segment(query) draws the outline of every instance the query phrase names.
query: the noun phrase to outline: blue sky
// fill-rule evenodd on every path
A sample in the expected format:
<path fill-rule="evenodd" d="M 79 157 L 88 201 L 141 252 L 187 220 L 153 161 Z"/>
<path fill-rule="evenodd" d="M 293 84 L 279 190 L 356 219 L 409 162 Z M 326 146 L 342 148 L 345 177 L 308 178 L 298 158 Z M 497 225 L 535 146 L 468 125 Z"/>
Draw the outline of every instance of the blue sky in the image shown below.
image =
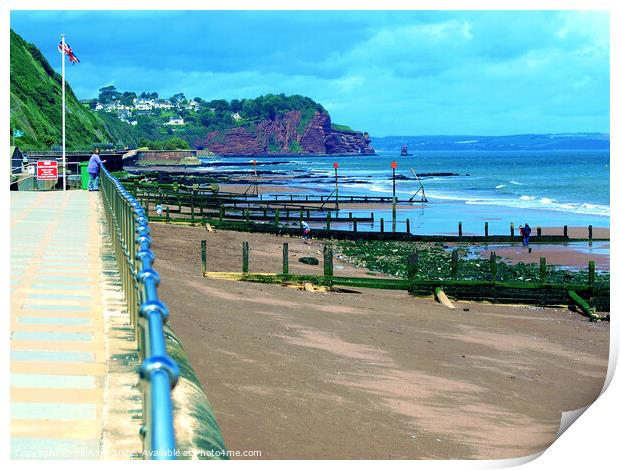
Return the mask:
<path fill-rule="evenodd" d="M 440 11 L 378 12 L 332 11 L 328 12 L 92 11 L 12 11 L 11 27 L 28 41 L 37 45 L 55 68 L 60 71 L 60 56 L 56 49 L 61 31 L 82 62 L 68 69 L 67 79 L 80 99 L 95 97 L 100 87 L 112 84 L 122 91 L 156 91 L 165 98 L 179 92 L 208 99 L 253 97 L 267 93 L 303 94 L 325 105 L 335 121 L 375 135 L 470 134 L 486 135 L 575 132 L 609 132 L 609 17 L 601 12 L 514 12 Z"/>

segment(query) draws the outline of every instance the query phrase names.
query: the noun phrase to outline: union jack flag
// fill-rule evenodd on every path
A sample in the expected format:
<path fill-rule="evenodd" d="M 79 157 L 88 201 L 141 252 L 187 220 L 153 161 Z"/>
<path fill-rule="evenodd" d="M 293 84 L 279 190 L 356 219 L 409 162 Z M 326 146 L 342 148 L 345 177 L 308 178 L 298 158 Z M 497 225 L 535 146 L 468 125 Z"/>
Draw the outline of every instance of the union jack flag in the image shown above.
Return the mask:
<path fill-rule="evenodd" d="M 79 63 L 80 61 L 74 54 L 70 46 L 65 42 L 64 43 L 64 51 L 63 48 L 63 41 L 61 40 L 58 45 L 58 49 L 60 53 L 64 53 L 68 56 L 69 60 L 72 64 Z"/>

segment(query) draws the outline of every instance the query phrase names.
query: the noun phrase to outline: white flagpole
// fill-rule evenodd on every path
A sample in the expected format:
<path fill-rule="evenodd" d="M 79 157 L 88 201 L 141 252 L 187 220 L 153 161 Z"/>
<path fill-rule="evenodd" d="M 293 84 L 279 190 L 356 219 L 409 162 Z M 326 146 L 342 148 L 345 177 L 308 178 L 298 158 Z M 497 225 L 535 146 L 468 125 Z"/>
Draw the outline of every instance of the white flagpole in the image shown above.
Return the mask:
<path fill-rule="evenodd" d="M 65 146 L 66 142 L 65 129 L 65 51 L 65 43 L 64 34 L 61 34 L 62 64 L 62 152 L 63 174 L 63 191 L 66 191 L 66 157 Z"/>

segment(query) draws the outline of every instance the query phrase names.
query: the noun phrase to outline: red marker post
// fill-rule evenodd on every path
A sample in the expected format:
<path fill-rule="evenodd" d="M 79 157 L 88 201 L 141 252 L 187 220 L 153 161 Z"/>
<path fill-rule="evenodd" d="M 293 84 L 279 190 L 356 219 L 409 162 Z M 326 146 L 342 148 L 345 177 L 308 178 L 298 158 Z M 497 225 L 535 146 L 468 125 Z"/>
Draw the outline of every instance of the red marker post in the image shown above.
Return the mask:
<path fill-rule="evenodd" d="M 333 167 L 335 171 L 335 193 L 336 203 L 336 207 L 337 211 L 339 209 L 338 200 L 338 171 L 339 165 L 337 162 L 333 162 Z"/>
<path fill-rule="evenodd" d="M 256 164 L 257 166 L 257 162 L 255 159 L 250 161 L 253 165 L 255 180 L 254 187 L 255 185 L 255 192 L 257 196 L 258 194 L 258 180 L 257 171 Z"/>
<path fill-rule="evenodd" d="M 397 162 L 392 160 L 391 165 L 391 166 L 393 174 L 393 188 L 392 211 L 392 232 L 396 232 L 396 205 L 395 176 L 395 171 L 397 167 Z"/>

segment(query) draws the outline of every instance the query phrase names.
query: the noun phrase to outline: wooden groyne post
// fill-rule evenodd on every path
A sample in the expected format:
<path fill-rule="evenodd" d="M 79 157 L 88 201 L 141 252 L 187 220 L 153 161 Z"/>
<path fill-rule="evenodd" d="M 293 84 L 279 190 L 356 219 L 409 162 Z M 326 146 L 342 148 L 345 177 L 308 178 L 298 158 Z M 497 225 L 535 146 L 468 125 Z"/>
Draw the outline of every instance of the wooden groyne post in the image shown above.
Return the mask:
<path fill-rule="evenodd" d="M 497 276 L 497 269 L 496 254 L 493 250 L 493 252 L 491 252 L 490 260 L 490 266 L 491 280 L 492 282 L 496 282 Z"/>
<path fill-rule="evenodd" d="M 410 226 L 410 220 L 408 217 L 406 220 L 406 233 L 411 233 Z"/>
<path fill-rule="evenodd" d="M 249 243 L 245 240 L 242 245 L 242 251 L 243 249 L 242 258 L 242 272 L 244 273 L 248 273 L 249 271 Z"/>
<path fill-rule="evenodd" d="M 542 228 L 539 226 L 537 226 L 537 237 L 541 237 L 542 233 Z"/>
<path fill-rule="evenodd" d="M 202 275 L 205 276 L 207 269 L 206 248 L 206 240 L 202 240 L 201 243 L 201 263 Z"/>
<path fill-rule="evenodd" d="M 462 237 L 463 232 L 462 231 L 462 222 L 458 222 L 458 236 L 461 237 Z"/>
<path fill-rule="evenodd" d="M 510 234 L 511 238 L 514 238 L 514 224 L 512 221 L 510 224 Z"/>
<path fill-rule="evenodd" d="M 590 242 L 590 244 L 593 238 L 593 227 L 594 226 L 590 225 L 588 227 L 588 238 Z"/>
<path fill-rule="evenodd" d="M 543 284 L 546 282 L 547 267 L 546 262 L 546 258 L 544 257 L 540 257 L 539 264 L 539 269 L 540 275 L 539 273 L 540 279 L 540 283 Z"/>
<path fill-rule="evenodd" d="M 458 264 L 458 252 L 456 248 L 452 250 L 451 255 L 451 276 L 452 280 L 457 278 Z"/>
<path fill-rule="evenodd" d="M 418 253 L 417 249 L 415 250 L 409 254 L 408 259 L 408 279 L 413 280 L 415 277 L 417 273 L 418 266 L 417 265 L 418 257 Z"/>
<path fill-rule="evenodd" d="M 488 238 L 489 233 L 488 222 L 485 222 L 484 230 L 484 234 L 485 238 Z"/>
<path fill-rule="evenodd" d="M 564 238 L 568 238 L 568 227 L 569 226 L 565 225 L 563 227 L 563 234 Z"/>
<path fill-rule="evenodd" d="M 288 249 L 288 243 L 283 243 L 283 266 L 282 271 L 284 275 L 288 275 L 289 273 Z"/>
<path fill-rule="evenodd" d="M 588 284 L 590 288 L 593 288 L 595 283 L 595 261 L 589 261 L 588 266 Z"/>
<path fill-rule="evenodd" d="M 577 306 L 583 313 L 589 317 L 591 321 L 600 321 L 600 317 L 595 313 L 593 308 L 582 298 L 578 294 L 572 290 L 569 290 L 567 293 L 569 297 Z"/>
<path fill-rule="evenodd" d="M 333 249 L 330 244 L 326 244 L 323 251 L 324 257 L 324 275 L 327 277 L 333 277 Z"/>
<path fill-rule="evenodd" d="M 383 233 L 384 231 L 384 220 L 382 217 L 380 220 L 380 232 Z"/>
<path fill-rule="evenodd" d="M 331 213 L 329 212 L 327 213 L 326 222 L 326 230 L 331 230 Z"/>

